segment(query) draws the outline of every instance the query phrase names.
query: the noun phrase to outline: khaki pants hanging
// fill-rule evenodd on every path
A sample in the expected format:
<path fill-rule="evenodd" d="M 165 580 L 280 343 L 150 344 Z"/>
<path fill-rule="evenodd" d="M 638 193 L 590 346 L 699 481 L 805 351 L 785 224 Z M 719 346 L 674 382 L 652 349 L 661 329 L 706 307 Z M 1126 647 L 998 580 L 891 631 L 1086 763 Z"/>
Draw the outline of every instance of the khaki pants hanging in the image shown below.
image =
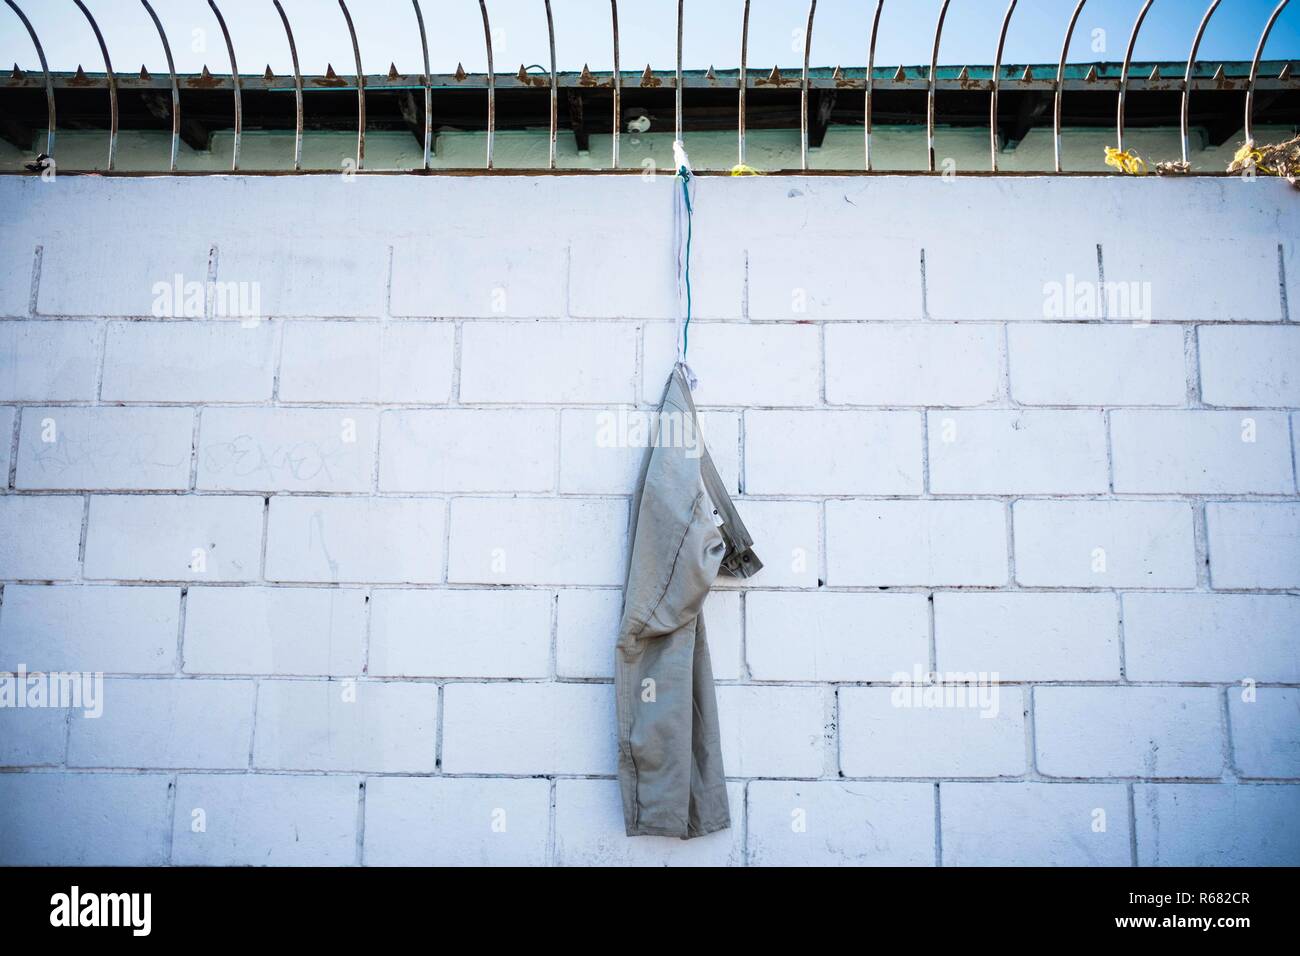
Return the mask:
<path fill-rule="evenodd" d="M 616 650 L 615 683 L 619 733 L 619 774 L 627 834 L 695 837 L 729 826 L 730 818 L 721 750 L 719 722 L 702 605 L 718 572 L 746 578 L 761 568 L 749 535 L 734 508 L 700 436 L 696 411 L 680 366 L 670 377 L 633 504 L 632 551 Z"/>

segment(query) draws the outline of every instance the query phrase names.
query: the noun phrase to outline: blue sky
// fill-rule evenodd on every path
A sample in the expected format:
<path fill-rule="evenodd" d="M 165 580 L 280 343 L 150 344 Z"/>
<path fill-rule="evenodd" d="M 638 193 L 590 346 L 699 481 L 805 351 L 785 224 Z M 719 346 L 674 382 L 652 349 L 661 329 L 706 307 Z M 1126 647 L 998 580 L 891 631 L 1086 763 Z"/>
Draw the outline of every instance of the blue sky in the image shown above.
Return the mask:
<path fill-rule="evenodd" d="M 411 0 L 350 0 L 366 72 L 384 72 L 392 60 L 402 72 L 420 72 L 421 52 Z M 609 69 L 612 65 L 609 0 L 553 0 L 559 68 Z M 470 72 L 486 68 L 478 0 L 422 0 L 434 71 L 451 71 L 460 60 Z M 619 5 L 623 69 L 673 68 L 677 0 L 623 0 Z M 304 72 L 324 72 L 326 61 L 343 73 L 354 69 L 351 46 L 337 0 L 281 0 L 294 27 Z M 217 0 L 232 31 L 241 73 L 260 73 L 268 63 L 279 73 L 291 72 L 287 44 L 271 0 Z M 684 56 L 686 68 L 738 65 L 742 0 L 686 0 Z M 214 72 L 228 72 L 224 43 L 206 0 L 153 0 L 171 41 L 178 71 L 195 73 L 206 62 Z M 116 71 L 166 71 L 156 31 L 138 0 L 86 0 L 104 31 Z M 104 69 L 91 30 L 71 0 L 18 0 L 40 33 L 53 69 Z M 750 68 L 800 65 L 808 0 L 751 0 Z M 865 65 L 873 0 L 819 0 L 813 36 L 813 65 Z M 514 71 L 520 65 L 548 62 L 544 0 L 489 0 L 498 71 Z M 1006 0 L 951 0 L 939 59 L 943 64 L 991 63 Z M 940 0 L 886 0 L 877 55 L 878 66 L 927 63 Z M 1009 32 L 1005 62 L 1055 62 L 1074 0 L 1020 0 Z M 1142 0 L 1087 0 L 1071 50 L 1070 61 L 1120 60 Z M 1223 0 L 1202 44 L 1201 60 L 1250 60 L 1275 0 Z M 1134 51 L 1137 60 L 1184 60 L 1208 0 L 1155 0 Z M 35 68 L 38 62 L 19 20 L 0 4 L 0 61 Z M 1300 58 L 1300 2 L 1285 9 L 1264 52 L 1267 59 Z"/>

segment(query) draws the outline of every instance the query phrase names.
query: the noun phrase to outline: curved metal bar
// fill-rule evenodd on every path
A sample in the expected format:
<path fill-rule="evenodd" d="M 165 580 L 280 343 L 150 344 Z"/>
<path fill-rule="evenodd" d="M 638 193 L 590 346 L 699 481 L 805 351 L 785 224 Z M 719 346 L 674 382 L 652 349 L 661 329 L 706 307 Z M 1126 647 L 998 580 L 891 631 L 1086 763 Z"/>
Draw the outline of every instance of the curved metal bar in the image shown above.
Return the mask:
<path fill-rule="evenodd" d="M 1281 0 L 1271 15 L 1260 38 L 1252 64 L 1247 86 L 1244 128 L 1245 136 L 1247 143 L 1254 143 L 1253 128 L 1253 105 L 1255 88 L 1261 58 L 1270 34 L 1278 18 L 1290 0 Z"/>
<path fill-rule="evenodd" d="M 140 0 L 150 15 L 158 31 L 164 50 L 169 70 L 172 94 L 172 137 L 171 142 L 169 171 L 175 172 L 177 168 L 180 126 L 180 105 L 178 80 L 168 40 L 163 27 L 156 13 L 148 0 Z"/>
<path fill-rule="evenodd" d="M 44 51 L 37 34 L 24 12 L 20 9 L 15 0 L 5 0 L 14 11 L 23 23 L 35 47 L 45 78 L 48 120 L 46 147 L 44 153 L 53 158 L 56 132 L 56 112 L 53 83 Z"/>
<path fill-rule="evenodd" d="M 1010 0 L 1002 23 L 993 67 L 990 106 L 990 132 L 991 170 L 997 173 L 999 148 L 998 137 L 998 102 L 1001 64 L 1010 22 L 1019 0 Z"/>
<path fill-rule="evenodd" d="M 293 33 L 289 21 L 281 4 L 280 0 L 272 0 L 283 23 L 291 54 L 295 84 L 295 105 L 296 111 L 294 161 L 294 171 L 301 170 L 301 161 L 303 138 L 304 119 L 303 98 L 303 82 Z"/>
<path fill-rule="evenodd" d="M 800 126 L 801 138 L 801 170 L 808 170 L 809 86 L 809 69 L 810 55 L 817 0 L 810 0 L 804 41 L 804 52 L 801 91 Z"/>
<path fill-rule="evenodd" d="M 358 103 L 357 158 L 357 171 L 364 169 L 366 112 L 364 81 L 364 75 L 357 36 L 352 19 L 345 0 L 338 0 L 341 9 L 349 32 L 354 54 L 357 81 Z"/>
<path fill-rule="evenodd" d="M 1183 163 L 1189 163 L 1189 129 L 1190 99 L 1194 70 L 1199 47 L 1209 22 L 1222 0 L 1212 0 L 1199 25 L 1194 38 L 1187 63 L 1185 74 L 1180 116 L 1181 156 Z"/>
<path fill-rule="evenodd" d="M 1125 106 L 1130 67 L 1137 38 L 1146 16 L 1154 0 L 1145 0 L 1136 20 L 1127 46 L 1120 77 L 1117 111 L 1117 148 L 1122 152 L 1124 148 Z"/>
<path fill-rule="evenodd" d="M 486 168 L 493 169 L 493 154 L 495 123 L 495 77 L 493 61 L 493 49 L 489 16 L 485 0 L 479 0 L 484 30 L 487 61 L 487 79 L 488 101 L 486 158 Z"/>
<path fill-rule="evenodd" d="M 1063 42 L 1055 85 L 1054 96 L 1054 119 L 1053 123 L 1054 143 L 1054 172 L 1062 172 L 1061 134 L 1064 78 L 1067 57 L 1073 33 L 1086 0 L 1078 0 L 1071 17 Z"/>
<path fill-rule="evenodd" d="M 942 30 L 950 0 L 943 0 L 937 21 L 933 44 L 928 81 L 927 102 L 927 130 L 928 168 L 932 173 L 936 168 L 936 161 L 934 141 L 936 77 L 938 55 Z"/>
<path fill-rule="evenodd" d="M 746 156 L 746 102 L 747 80 L 747 65 L 749 22 L 751 5 L 750 0 L 745 0 L 743 12 L 738 91 L 738 164 L 744 166 Z"/>
<path fill-rule="evenodd" d="M 611 0 L 613 51 L 613 112 L 612 135 L 612 168 L 617 169 L 620 161 L 621 93 L 620 52 L 617 0 Z"/>
<path fill-rule="evenodd" d="M 432 139 L 432 96 L 429 55 L 426 31 L 419 0 L 412 0 L 417 19 L 423 55 L 424 116 L 423 167 L 426 171 L 430 168 Z"/>
<path fill-rule="evenodd" d="M 683 71 L 682 67 L 683 53 L 683 28 L 684 0 L 678 0 L 677 11 L 676 71 L 675 76 L 675 120 L 674 133 L 675 141 L 682 141 L 683 137 Z"/>
<path fill-rule="evenodd" d="M 864 127 L 865 171 L 872 171 L 871 154 L 872 112 L 872 97 L 874 82 L 874 66 L 878 31 L 884 0 L 877 0 L 869 41 L 869 51 L 865 81 L 865 112 Z"/>
<path fill-rule="evenodd" d="M 558 112 L 558 81 L 556 63 L 555 35 L 551 0 L 544 0 L 547 24 L 550 58 L 550 98 L 548 168 L 552 169 L 556 168 L 557 130 Z"/>
<path fill-rule="evenodd" d="M 236 57 L 232 41 L 225 21 L 217 5 L 215 0 L 208 0 L 209 5 L 216 16 L 226 44 L 230 61 L 234 95 L 235 116 L 234 140 L 231 171 L 238 171 L 240 154 L 242 130 L 242 86 L 237 66 Z"/>
<path fill-rule="evenodd" d="M 110 56 L 101 31 L 96 21 L 82 0 L 74 0 L 90 24 L 100 47 L 104 61 L 110 101 L 110 132 L 107 171 L 112 171 L 115 166 L 119 119 L 119 113 L 117 89 L 117 81 L 111 65 Z"/>

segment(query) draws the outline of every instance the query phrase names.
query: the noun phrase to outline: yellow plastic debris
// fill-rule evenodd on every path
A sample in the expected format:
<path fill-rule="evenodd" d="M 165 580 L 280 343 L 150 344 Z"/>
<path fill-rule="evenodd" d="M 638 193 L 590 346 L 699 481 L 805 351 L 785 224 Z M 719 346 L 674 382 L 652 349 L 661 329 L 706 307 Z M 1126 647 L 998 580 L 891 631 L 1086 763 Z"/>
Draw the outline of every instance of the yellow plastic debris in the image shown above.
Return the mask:
<path fill-rule="evenodd" d="M 1134 152 L 1128 151 L 1122 151 L 1113 147 L 1105 147 L 1105 164 L 1129 175 L 1146 175 L 1148 168 L 1146 162 Z"/>

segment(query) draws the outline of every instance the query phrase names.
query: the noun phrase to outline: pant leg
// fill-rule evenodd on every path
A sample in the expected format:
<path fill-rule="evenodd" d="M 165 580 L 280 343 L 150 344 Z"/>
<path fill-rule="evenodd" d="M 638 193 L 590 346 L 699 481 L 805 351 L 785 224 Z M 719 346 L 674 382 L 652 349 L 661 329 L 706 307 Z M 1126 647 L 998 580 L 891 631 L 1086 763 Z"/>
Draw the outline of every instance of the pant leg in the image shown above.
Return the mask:
<path fill-rule="evenodd" d="M 697 619 L 692 671 L 694 715 L 692 730 L 692 772 L 687 836 L 698 836 L 731 826 L 721 747 L 719 719 L 704 617 L 702 613 Z"/>
<path fill-rule="evenodd" d="M 696 639 L 694 620 L 667 635 L 619 645 L 616 660 L 616 686 L 620 733 L 619 768 L 627 835 L 659 835 L 685 837 L 689 830 L 693 778 L 695 774 L 693 738 L 696 721 L 693 677 Z"/>

